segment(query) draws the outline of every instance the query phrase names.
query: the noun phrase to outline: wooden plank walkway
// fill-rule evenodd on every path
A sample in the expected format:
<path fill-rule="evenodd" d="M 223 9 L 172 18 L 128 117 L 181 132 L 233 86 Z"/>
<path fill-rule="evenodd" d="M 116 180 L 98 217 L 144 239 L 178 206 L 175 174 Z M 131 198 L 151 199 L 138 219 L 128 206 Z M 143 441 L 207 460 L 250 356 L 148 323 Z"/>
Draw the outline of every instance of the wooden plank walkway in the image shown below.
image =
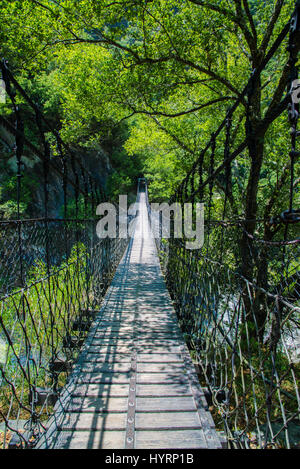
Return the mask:
<path fill-rule="evenodd" d="M 154 240 L 151 238 L 144 193 L 140 193 L 139 212 L 135 234 L 126 251 L 106 295 L 99 315 L 93 324 L 77 364 L 48 424 L 48 431 L 39 443 L 38 448 L 86 448 L 119 449 L 126 448 L 145 449 L 222 448 L 202 390 L 199 385 L 191 359 L 181 334 L 167 289 L 161 271 Z"/>

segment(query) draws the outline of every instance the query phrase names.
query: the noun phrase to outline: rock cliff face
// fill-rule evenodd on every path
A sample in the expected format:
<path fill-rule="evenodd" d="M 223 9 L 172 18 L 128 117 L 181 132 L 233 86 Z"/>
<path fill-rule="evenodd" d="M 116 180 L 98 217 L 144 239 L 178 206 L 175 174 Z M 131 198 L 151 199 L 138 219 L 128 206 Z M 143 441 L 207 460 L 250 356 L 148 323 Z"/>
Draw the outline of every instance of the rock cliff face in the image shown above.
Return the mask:
<path fill-rule="evenodd" d="M 26 216 L 32 218 L 44 217 L 44 182 L 43 164 L 39 154 L 39 150 L 28 143 L 24 148 L 24 153 L 22 157 L 22 174 L 26 175 L 27 185 L 29 180 L 29 187 L 31 200 L 28 205 Z M 99 185 L 105 189 L 108 178 L 113 171 L 108 154 L 99 145 L 92 148 L 80 147 L 73 147 L 72 151 L 74 155 L 84 168 L 88 170 Z M 63 190 L 62 177 L 57 171 L 53 170 L 54 165 L 62 172 L 62 165 L 58 158 L 51 157 L 52 164 L 49 170 L 48 179 L 49 202 L 48 207 L 48 215 L 52 218 L 61 217 L 64 198 Z M 7 165 L 7 169 L 11 175 L 17 174 L 17 163 L 14 150 L 15 141 L 15 137 L 12 132 L 13 128 L 10 123 L 1 118 L 0 125 L 0 152 L 5 160 Z M 70 200 L 75 197 L 74 189 L 72 184 L 68 184 L 68 199 Z M 75 181 L 70 162 L 69 167 L 69 179 Z M 5 175 L 4 173 L 0 176 L 0 183 Z M 30 188 L 30 179 L 32 179 L 32 184 Z M 75 165 L 79 174 L 78 165 Z M 21 201 L 22 199 L 22 187 L 21 189 Z M 5 197 L 10 198 L 9 193 Z"/>
<path fill-rule="evenodd" d="M 17 193 L 16 188 L 18 167 L 15 152 L 15 137 L 6 129 L 2 129 L 0 124 L 0 156 L 1 160 L 0 177 L 0 206 L 10 200 L 14 205 L 14 210 L 10 211 L 3 207 L 0 211 L 0 217 L 6 219 L 5 223 L 1 225 L 0 236 L 0 293 L 6 293 L 15 287 L 21 286 L 19 281 L 20 277 L 19 260 L 17 224 L 6 221 L 16 219 L 16 207 Z M 25 212 L 21 214 L 21 218 L 34 219 L 44 218 L 45 212 L 44 167 L 40 150 L 32 145 L 26 144 L 21 160 L 21 203 L 26 202 Z M 46 261 L 45 247 L 45 226 L 43 222 L 34 222 L 22 224 L 22 232 L 23 274 L 26 278 L 27 273 L 36 260 Z M 73 147 L 72 152 L 77 162 L 90 173 L 100 186 L 105 189 L 108 178 L 113 171 L 108 154 L 100 146 L 91 148 Z M 63 168 L 61 158 L 52 155 L 48 175 L 48 218 L 63 218 L 64 209 Z M 66 253 L 64 226 L 60 222 L 52 221 L 48 227 L 50 240 L 48 249 L 51 263 L 58 265 Z M 73 219 L 75 208 L 75 192 L 72 184 L 75 180 L 70 157 L 67 164 L 69 182 L 67 186 L 68 202 L 71 206 L 67 216 Z M 68 256 L 77 239 L 81 240 L 82 234 L 78 225 L 68 228 Z M 5 352 L 0 340 L 0 364 Z M 76 171 L 81 177 L 81 171 L 78 163 L 74 163 Z M 84 190 L 84 185 L 81 178 L 81 186 Z M 96 225 L 93 234 L 96 236 Z M 83 216 L 81 211 L 78 216 Z"/>
<path fill-rule="evenodd" d="M 110 175 L 113 171 L 109 158 L 106 152 L 100 147 L 94 149 L 76 147 L 72 149 L 75 156 L 82 165 L 93 177 L 101 187 L 106 188 L 107 180 Z M 51 169 L 49 170 L 48 179 L 49 200 L 48 207 L 49 217 L 56 218 L 60 216 L 62 212 L 64 197 L 62 182 L 62 177 L 56 172 Z M 41 162 L 37 162 L 32 169 L 32 170 L 41 182 L 36 189 L 33 195 L 30 211 L 33 217 L 39 216 L 43 213 L 44 207 L 44 196 L 43 175 L 43 166 Z M 68 184 L 68 198 L 69 200 L 75 197 L 74 189 L 71 184 Z M 74 176 L 71 170 L 69 168 L 69 178 L 74 181 Z M 78 175 L 80 171 L 77 166 Z M 56 165 L 57 161 L 54 161 L 54 165 Z"/>

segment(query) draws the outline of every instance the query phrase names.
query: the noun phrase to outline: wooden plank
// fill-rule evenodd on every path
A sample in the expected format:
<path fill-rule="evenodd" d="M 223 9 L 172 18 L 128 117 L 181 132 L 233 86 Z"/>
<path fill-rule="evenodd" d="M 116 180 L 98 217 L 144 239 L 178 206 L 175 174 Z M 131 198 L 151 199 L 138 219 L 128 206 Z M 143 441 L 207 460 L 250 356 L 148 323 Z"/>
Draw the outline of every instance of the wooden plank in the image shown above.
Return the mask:
<path fill-rule="evenodd" d="M 163 302 L 157 302 L 149 301 L 146 303 L 141 304 L 137 313 L 138 314 L 142 316 L 147 316 L 151 317 L 151 321 L 152 320 L 156 318 L 163 317 L 165 316 L 169 318 L 169 320 L 176 320 L 176 316 L 168 300 L 167 300 Z"/>
<path fill-rule="evenodd" d="M 104 397 L 88 396 L 90 397 L 72 397 L 67 404 L 65 408 L 66 412 L 83 412 L 85 413 L 90 412 L 94 413 L 97 412 L 101 413 L 116 412 L 118 413 L 123 412 L 127 412 L 128 404 L 128 397 L 123 397 L 121 398 L 108 396 Z"/>
<path fill-rule="evenodd" d="M 138 373 L 137 376 L 137 383 L 142 384 L 168 384 L 179 383 L 188 384 L 188 377 L 181 373 L 175 373 L 169 372 L 171 373 L 164 372 L 166 373 Z"/>
<path fill-rule="evenodd" d="M 144 397 L 146 396 L 151 397 L 164 396 L 162 397 L 183 396 L 188 396 L 186 395 L 192 396 L 191 387 L 187 384 L 178 384 L 163 384 L 159 385 L 157 384 L 153 385 L 149 384 L 137 385 L 137 397 Z"/>
<path fill-rule="evenodd" d="M 162 340 L 152 336 L 147 339 L 144 338 L 139 336 L 139 337 L 135 338 L 134 341 L 135 344 L 141 346 L 147 345 L 151 345 L 154 347 L 158 347 L 162 346 L 167 347 L 176 346 L 177 348 L 180 344 L 180 339 L 176 338 L 165 338 Z"/>
<path fill-rule="evenodd" d="M 76 431 L 72 432 L 68 431 L 59 431 L 52 443 L 51 448 L 60 449 L 108 449 L 120 449 L 124 448 L 125 432 L 123 431 L 108 431 L 104 432 L 94 431 Z"/>
<path fill-rule="evenodd" d="M 99 347 L 89 347 L 88 352 L 83 358 L 80 362 L 81 363 L 84 361 L 88 362 L 107 363 L 113 364 L 116 363 L 130 363 L 130 354 L 113 354 L 99 353 Z"/>
<path fill-rule="evenodd" d="M 105 354 L 109 355 L 130 354 L 132 350 L 132 345 L 129 344 L 125 345 L 114 344 L 108 345 L 95 345 L 92 343 L 89 349 L 90 354 L 93 350 L 97 353 Z"/>
<path fill-rule="evenodd" d="M 140 373 L 165 373 L 163 372 L 170 373 L 180 373 L 178 372 L 184 373 L 185 369 L 183 363 L 179 362 L 180 363 L 174 363 L 170 362 L 166 363 L 153 363 L 149 362 L 151 363 L 138 363 L 137 366 L 137 372 Z"/>
<path fill-rule="evenodd" d="M 160 331 L 156 332 L 152 331 L 151 332 L 145 331 L 146 332 L 134 333 L 133 338 L 133 340 L 137 340 L 137 339 L 150 341 L 155 342 L 153 341 L 157 342 L 160 341 L 161 345 L 165 339 L 166 340 L 170 339 L 172 340 L 177 338 L 179 342 L 180 340 L 181 342 L 181 337 L 180 333 L 176 331 L 168 332 L 164 332 Z"/>
<path fill-rule="evenodd" d="M 102 348 L 109 347 L 113 347 L 117 345 L 119 346 L 128 347 L 132 347 L 133 345 L 133 339 L 131 338 L 126 339 L 118 338 L 105 339 L 99 338 L 95 338 L 95 336 L 91 342 L 92 347 L 93 346 L 97 346 Z"/>
<path fill-rule="evenodd" d="M 175 315 L 167 314 L 166 315 L 165 306 L 164 308 L 163 306 L 161 311 L 155 311 L 155 307 L 154 306 L 150 308 L 149 307 L 149 312 L 143 311 L 145 312 L 139 312 L 134 315 L 135 319 L 142 322 L 143 321 L 149 321 L 154 324 L 156 323 L 160 323 L 162 321 L 166 321 L 166 323 L 170 323 L 176 325 L 178 328 Z"/>
<path fill-rule="evenodd" d="M 129 383 L 130 377 L 130 372 L 126 373 L 104 373 L 94 371 L 90 373 L 81 373 L 78 377 L 77 383 L 80 384 L 90 383 L 93 384 L 124 384 Z"/>
<path fill-rule="evenodd" d="M 132 339 L 133 335 L 134 334 L 130 331 L 131 332 L 124 332 L 120 331 L 116 332 L 106 331 L 108 330 L 101 330 L 103 331 L 98 331 L 93 335 L 93 339 L 100 339 L 106 340 L 115 339 L 122 339 L 120 340 Z"/>
<path fill-rule="evenodd" d="M 134 346 L 142 351 L 146 348 L 156 349 L 158 353 L 164 353 L 164 350 L 166 350 L 168 354 L 171 350 L 173 354 L 174 353 L 180 353 L 180 340 L 168 339 L 160 338 L 158 339 L 153 335 L 147 338 L 147 339 L 139 337 L 130 337 L 126 339 L 116 337 L 114 338 L 93 338 L 91 341 L 91 346 L 99 347 L 99 351 L 118 348 L 123 347 L 126 351 Z M 122 353 L 120 350 L 118 353 Z"/>
<path fill-rule="evenodd" d="M 164 337 L 167 339 L 176 339 L 183 340 L 182 334 L 180 329 L 177 327 L 171 328 L 171 330 L 167 328 L 159 327 L 153 329 L 138 327 L 139 328 L 134 328 L 134 335 L 137 337 L 146 338 L 151 337 L 156 338 Z"/>
<path fill-rule="evenodd" d="M 191 396 L 179 396 L 174 397 L 137 397 L 137 412 L 156 412 L 163 411 L 161 412 L 178 411 L 182 412 L 185 411 L 195 411 L 196 409 L 194 401 Z"/>
<path fill-rule="evenodd" d="M 122 319 L 120 318 L 111 318 L 113 319 L 107 318 L 106 320 L 106 318 L 102 320 L 101 321 L 98 325 L 98 329 L 104 328 L 107 329 L 111 327 L 114 327 L 120 329 L 122 328 Z M 131 322 L 133 325 L 134 321 L 134 318 L 132 318 L 126 322 L 126 324 L 127 328 L 130 324 Z"/>
<path fill-rule="evenodd" d="M 139 353 L 137 356 L 137 362 L 139 363 L 143 362 L 160 363 L 174 362 L 175 363 L 182 363 L 181 355 L 179 354 L 169 353 L 165 354 L 153 353 Z"/>
<path fill-rule="evenodd" d="M 138 449 L 191 449 L 207 448 L 207 444 L 202 429 L 194 429 L 192 430 L 181 430 L 157 431 L 159 430 L 151 431 L 136 431 L 136 443 L 135 448 Z"/>
<path fill-rule="evenodd" d="M 102 341 L 119 340 L 117 339 L 124 340 L 136 340 L 141 341 L 145 340 L 160 341 L 170 340 L 179 341 L 183 340 L 181 335 L 179 331 L 175 332 L 161 331 L 159 332 L 147 331 L 135 333 L 137 332 L 133 330 L 126 332 L 128 331 L 123 332 L 123 330 L 117 331 L 112 331 L 114 332 L 104 330 L 102 331 L 97 331 L 93 336 L 93 340 L 96 341 L 104 340 Z"/>
<path fill-rule="evenodd" d="M 106 414 L 86 412 L 84 413 L 65 413 L 65 414 L 59 423 L 58 430 L 72 430 L 87 431 L 91 431 L 120 430 L 125 430 L 126 426 L 126 413 L 104 413 Z"/>
<path fill-rule="evenodd" d="M 129 388 L 128 384 L 113 384 L 115 385 L 107 384 L 91 384 L 85 383 L 87 384 L 80 384 L 76 385 L 72 392 L 72 397 L 97 397 L 95 396 L 102 397 L 128 397 Z"/>
<path fill-rule="evenodd" d="M 114 363 L 116 362 L 110 363 L 98 363 L 97 360 L 97 355 L 95 355 L 95 359 L 92 361 L 86 361 L 82 362 L 81 371 L 84 373 L 92 373 L 90 372 L 98 373 L 102 372 L 103 373 L 129 373 L 131 369 L 130 363 Z"/>
<path fill-rule="evenodd" d="M 136 420 L 135 424 L 136 430 L 150 430 L 154 429 L 159 430 L 182 429 L 186 429 L 191 428 L 196 429 L 200 428 L 200 422 L 199 417 L 197 411 L 187 412 L 164 412 L 160 411 L 155 413 L 148 413 L 140 412 L 136 413 Z"/>
<path fill-rule="evenodd" d="M 140 345 L 136 342 L 135 347 L 138 353 L 141 352 L 144 354 L 151 354 L 155 353 L 156 355 L 159 354 L 163 355 L 168 354 L 179 354 L 180 352 L 180 345 L 176 346 L 167 346 L 169 345 L 163 346 L 165 345 L 158 346 L 154 344 L 145 345 Z"/>
<path fill-rule="evenodd" d="M 141 321 L 132 321 L 122 324 L 122 321 L 111 321 L 106 323 L 102 323 L 97 326 L 97 330 L 99 331 L 128 333 L 134 331 L 135 333 L 140 332 L 146 332 L 150 333 L 152 332 L 171 333 L 175 332 L 179 333 L 180 330 L 177 324 L 172 322 L 164 325 L 163 323 L 159 322 L 149 322 L 145 323 Z"/>

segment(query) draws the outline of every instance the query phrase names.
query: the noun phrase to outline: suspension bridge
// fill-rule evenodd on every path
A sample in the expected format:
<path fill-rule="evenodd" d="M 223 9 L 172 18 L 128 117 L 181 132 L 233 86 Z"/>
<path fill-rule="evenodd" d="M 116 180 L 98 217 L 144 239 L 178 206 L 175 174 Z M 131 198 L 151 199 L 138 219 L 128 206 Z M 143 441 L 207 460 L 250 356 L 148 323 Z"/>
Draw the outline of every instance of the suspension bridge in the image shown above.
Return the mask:
<path fill-rule="evenodd" d="M 130 242 L 118 267 L 115 276 L 103 300 L 104 304 L 92 327 L 86 340 L 84 349 L 69 382 L 58 403 L 49 430 L 41 441 L 41 447 L 54 448 L 137 448 L 217 448 L 221 447 L 203 392 L 200 388 L 192 362 L 178 325 L 173 307 L 160 268 L 156 247 L 150 230 L 145 192 L 138 192 L 138 216 L 134 237 Z"/>
<path fill-rule="evenodd" d="M 293 99 L 297 67 L 296 41 L 299 36 L 299 1 L 290 21 L 278 36 L 264 62 L 253 71 L 248 81 L 177 188 L 169 202 L 181 204 L 191 203 L 195 212 L 197 203 L 206 203 L 204 247 L 196 250 L 187 250 L 184 239 L 164 238 L 159 219 L 159 238 L 154 240 L 149 222 L 151 214 L 145 180 L 139 182 L 134 236 L 99 239 L 96 234 L 96 206 L 108 200 L 104 190 L 89 163 L 80 160 L 43 115 L 42 111 L 19 83 L 5 61 L 0 65 L 15 123 L 1 118 L 1 146 L 13 155 L 16 171 L 16 218 L 0 221 L 0 443 L 3 448 L 95 448 L 128 449 L 151 448 L 163 449 L 198 448 L 290 448 L 299 446 L 300 437 L 299 354 L 299 269 L 297 227 L 300 220 L 299 209 L 295 208 L 296 170 L 299 106 Z M 235 211 L 233 190 L 240 182 L 232 166 L 253 141 L 253 130 L 249 122 L 253 92 L 261 73 L 289 33 L 289 65 L 288 92 L 279 106 L 278 115 L 287 110 L 290 140 L 289 161 L 278 181 L 278 188 L 289 185 L 288 197 L 276 214 L 276 201 L 271 199 L 261 219 L 253 219 Z M 23 177 L 27 171 L 25 160 L 33 155 L 39 167 L 43 213 L 37 219 L 22 216 Z M 28 140 L 22 105 L 32 117 L 30 125 L 38 143 Z M 239 131 L 241 104 L 245 115 L 245 135 Z M 52 206 L 55 198 L 59 200 L 63 213 L 59 217 Z M 57 193 L 51 195 L 50 186 L 55 177 Z M 213 197 L 215 189 L 223 193 L 222 200 Z M 213 216 L 214 210 L 223 215 L 216 220 Z M 254 131 L 263 132 L 263 122 Z"/>

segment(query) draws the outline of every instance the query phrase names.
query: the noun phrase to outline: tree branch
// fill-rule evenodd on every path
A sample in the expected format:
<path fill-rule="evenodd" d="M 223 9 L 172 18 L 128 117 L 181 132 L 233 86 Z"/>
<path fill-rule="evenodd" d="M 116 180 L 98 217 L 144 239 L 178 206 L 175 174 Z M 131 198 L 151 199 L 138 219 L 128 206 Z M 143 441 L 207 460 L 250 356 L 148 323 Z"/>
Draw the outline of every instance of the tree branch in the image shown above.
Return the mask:
<path fill-rule="evenodd" d="M 269 23 L 266 29 L 266 32 L 260 46 L 259 51 L 262 54 L 264 54 L 267 48 L 274 29 L 276 23 L 281 11 L 284 1 L 285 0 L 277 0 L 274 10 Z"/>
<path fill-rule="evenodd" d="M 255 41 L 255 46 L 257 46 L 257 33 L 252 15 L 249 7 L 248 0 L 243 0 L 243 3 L 246 14 L 249 21 L 252 32 L 254 43 Z"/>
<path fill-rule="evenodd" d="M 180 111 L 176 113 L 172 113 L 174 114 L 164 112 L 151 110 L 152 111 L 142 110 L 135 110 L 134 112 L 137 114 L 145 114 L 149 116 L 157 116 L 168 117 L 173 118 L 178 117 L 196 112 L 204 108 L 226 100 L 235 100 L 235 98 L 228 96 L 225 97 L 217 98 L 213 100 L 203 104 L 191 109 L 184 111 Z M 132 110 L 134 109 L 131 105 L 127 103 L 127 104 Z"/>
<path fill-rule="evenodd" d="M 188 153 L 194 156 L 195 156 L 195 151 L 190 148 L 176 136 L 167 129 L 153 116 L 149 116 L 157 125 L 159 128 L 176 142 L 178 146 Z"/>
<path fill-rule="evenodd" d="M 281 190 L 285 183 L 289 175 L 290 164 L 290 160 L 281 171 L 282 171 L 281 177 L 277 183 L 275 188 L 266 206 L 263 218 L 267 220 L 270 219 L 271 215 L 271 211 L 276 201 L 276 200 L 281 193 Z"/>

